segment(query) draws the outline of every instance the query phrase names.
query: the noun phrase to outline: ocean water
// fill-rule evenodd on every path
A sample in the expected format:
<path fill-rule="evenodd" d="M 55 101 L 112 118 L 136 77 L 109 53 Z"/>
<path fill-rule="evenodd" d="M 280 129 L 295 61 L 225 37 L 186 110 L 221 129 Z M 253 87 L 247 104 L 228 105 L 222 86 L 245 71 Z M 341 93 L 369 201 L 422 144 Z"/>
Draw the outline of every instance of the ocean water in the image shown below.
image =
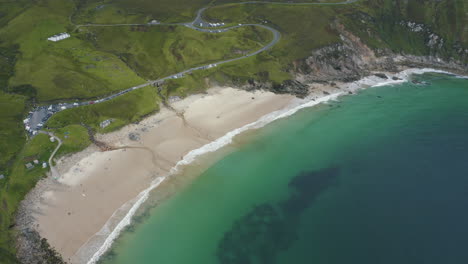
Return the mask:
<path fill-rule="evenodd" d="M 184 184 L 177 192 L 150 209 L 124 232 L 100 262 L 108 264 L 146 263 L 163 264 L 286 264 L 294 263 L 347 264 L 449 264 L 468 263 L 468 80 L 440 74 L 431 73 L 412 77 L 425 83 L 410 83 L 370 88 L 352 96 L 341 97 L 338 101 L 303 110 L 288 118 L 277 121 L 261 129 L 247 133 L 236 138 L 233 151 L 210 167 L 194 180 Z"/>

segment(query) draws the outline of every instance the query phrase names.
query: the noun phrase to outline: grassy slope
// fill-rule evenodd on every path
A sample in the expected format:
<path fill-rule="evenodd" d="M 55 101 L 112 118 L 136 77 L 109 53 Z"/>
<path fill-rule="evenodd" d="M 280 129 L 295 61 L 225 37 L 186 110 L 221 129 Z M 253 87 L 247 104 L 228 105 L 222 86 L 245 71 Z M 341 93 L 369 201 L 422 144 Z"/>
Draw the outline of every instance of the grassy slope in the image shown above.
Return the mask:
<path fill-rule="evenodd" d="M 183 28 L 153 28 L 146 32 L 137 31 L 147 29 L 129 28 L 87 28 L 70 39 L 54 44 L 45 40 L 49 35 L 73 29 L 70 19 L 78 23 L 96 22 L 104 23 L 146 22 L 151 19 L 177 22 L 190 20 L 198 8 L 206 4 L 207 0 L 148 0 L 82 1 L 39 0 L 0 4 L 0 89 L 0 146 L 2 150 L 0 164 L 11 161 L 11 165 L 7 170 L 8 179 L 0 182 L 0 249 L 0 260 L 5 261 L 10 259 L 14 244 L 11 240 L 13 217 L 18 204 L 27 192 L 44 174 L 45 170 L 38 168 L 28 171 L 24 167 L 25 157 L 34 156 L 45 161 L 56 143 L 52 143 L 42 134 L 23 146 L 25 138 L 21 122 L 26 106 L 36 98 L 41 102 L 61 99 L 95 97 L 128 87 L 147 79 L 169 74 L 188 67 L 215 60 L 258 47 L 258 43 L 269 39 L 265 32 L 244 29 L 218 35 L 206 35 Z M 231 5 L 210 9 L 206 14 L 209 19 L 235 23 L 261 23 L 265 21 L 282 32 L 282 40 L 273 49 L 257 56 L 204 71 L 200 71 L 181 79 L 169 81 L 163 88 L 164 95 L 185 95 L 206 88 L 208 79 L 223 83 L 243 83 L 248 80 L 271 81 L 278 83 L 291 78 L 288 72 L 296 61 L 307 57 L 311 50 L 340 41 L 338 34 L 328 26 L 337 17 L 350 29 L 375 48 L 385 48 L 423 55 L 428 52 L 422 45 L 424 37 L 408 33 L 394 24 L 398 20 L 409 20 L 427 24 L 451 44 L 458 42 L 467 46 L 466 13 L 468 6 L 461 0 L 430 1 L 426 0 L 405 1 L 377 0 L 368 0 L 353 6 L 319 7 L 259 5 Z M 83 149 L 89 144 L 86 129 L 78 124 L 84 123 L 101 132 L 111 131 L 158 110 L 157 104 L 160 100 L 154 87 L 147 87 L 105 103 L 63 111 L 50 120 L 49 125 L 55 133 L 65 141 L 59 155 Z M 110 118 L 114 119 L 112 125 L 104 129 L 99 128 L 99 122 Z M 36 93 L 17 87 L 23 84 L 30 84 L 36 89 Z M 362 12 L 368 20 L 363 27 L 360 21 Z M 219 0 L 212 3 L 231 2 L 228 0 Z M 451 50 L 447 45 L 446 54 L 450 55 Z M 16 43 L 19 53 L 15 54 Z"/>
<path fill-rule="evenodd" d="M 271 34 L 264 29 L 252 28 L 242 28 L 224 33 L 216 34 L 203 33 L 181 26 L 164 26 L 160 27 L 136 27 L 86 28 L 87 32 L 83 34 L 94 43 L 96 49 L 102 51 L 118 55 L 135 71 L 145 79 L 155 79 L 179 72 L 192 67 L 221 60 L 240 56 L 240 52 L 251 52 L 260 48 L 271 39 Z"/>
<path fill-rule="evenodd" d="M 335 9 L 343 9 L 343 7 L 311 6 L 250 5 L 227 5 L 210 9 L 205 13 L 205 17 L 211 21 L 220 21 L 236 23 L 264 23 L 277 29 L 282 33 L 282 37 L 279 43 L 270 50 L 255 57 L 226 65 L 219 68 L 217 72 L 213 73 L 211 77 L 222 83 L 226 82 L 243 83 L 250 79 L 255 79 L 259 81 L 269 81 L 280 83 L 293 77 L 289 73 L 293 65 L 294 61 L 307 57 L 311 50 L 340 41 L 337 32 L 331 29 L 329 25 L 333 21 Z"/>
<path fill-rule="evenodd" d="M 57 143 L 50 143 L 48 136 L 40 134 L 22 148 L 17 158 L 10 168 L 11 173 L 9 174 L 8 181 L 2 181 L 0 184 L 1 191 L 0 192 L 1 212 L 0 217 L 0 248 L 7 250 L 3 252 L 6 256 L 8 252 L 14 253 L 14 248 L 15 244 L 11 236 L 15 233 L 14 227 L 14 215 L 20 202 L 31 188 L 35 185 L 36 181 L 42 177 L 46 170 L 37 165 L 32 170 L 26 170 L 24 164 L 30 160 L 27 158 L 37 159 L 41 161 L 46 161 Z M 2 252 L 0 250 L 0 258 L 3 262 Z M 8 263 L 15 263 L 13 262 L 5 262 Z"/>
<path fill-rule="evenodd" d="M 51 130 L 55 136 L 59 137 L 62 141 L 62 145 L 56 154 L 58 157 L 67 154 L 75 152 L 82 150 L 91 144 L 91 143 L 88 137 L 88 132 L 86 128 L 80 125 L 72 125 L 64 126 L 58 129 Z"/>
<path fill-rule="evenodd" d="M 9 228 L 12 223 L 10 218 L 9 205 L 3 197 L 10 191 L 6 188 L 13 166 L 14 159 L 18 154 L 24 144 L 26 138 L 22 124 L 22 118 L 24 114 L 26 98 L 24 96 L 11 94 L 6 93 L 8 80 L 13 73 L 16 60 L 17 47 L 13 45 L 3 45 L 0 39 L 0 151 L 0 174 L 5 174 L 7 178 L 0 181 L 0 262 L 9 263 L 17 263 L 14 254 L 13 247 L 14 243 L 9 240 Z M 0 3 L 0 27 L 6 25 L 10 20 L 23 11 L 25 7 L 19 2 Z"/>
<path fill-rule="evenodd" d="M 210 0 L 160 0 L 156 1 L 138 0 L 116 0 L 112 1 L 90 0 L 77 0 L 79 7 L 77 11 L 73 17 L 73 21 L 77 24 L 96 23 L 145 23 L 154 19 L 164 22 L 188 22 L 194 17 L 197 10 L 211 2 Z"/>
<path fill-rule="evenodd" d="M 1 148 L 0 159 L 0 174 L 7 173 L 7 169 L 8 165 L 20 149 L 25 140 L 25 135 L 22 120 L 25 109 L 25 98 L 19 95 L 9 94 L 0 91 L 0 144 Z"/>
<path fill-rule="evenodd" d="M 107 132 L 115 130 L 126 124 L 140 120 L 144 116 L 148 115 L 159 110 L 160 99 L 158 95 L 155 87 L 149 86 L 121 96 L 109 101 L 98 104 L 81 107 L 74 109 L 69 109 L 61 112 L 53 116 L 47 124 L 51 128 L 60 128 L 72 125 L 80 124 L 84 124 L 99 132 Z M 109 126 L 104 129 L 99 128 L 99 123 L 110 118 L 114 120 Z"/>
<path fill-rule="evenodd" d="M 374 48 L 379 49 L 387 48 L 396 52 L 401 52 L 409 54 L 422 55 L 436 54 L 442 57 L 457 57 L 454 46 L 456 46 L 468 48 L 468 4 L 462 0 L 446 0 L 442 1 L 424 0 L 406 1 L 400 0 L 396 1 L 386 0 L 381 0 L 371 1 L 367 0 L 358 4 L 358 8 L 354 12 L 341 17 L 347 28 L 355 33 Z M 432 50 L 426 45 L 428 38 L 428 34 L 420 32 L 412 32 L 398 23 L 403 22 L 413 22 L 424 24 L 432 31 L 444 38 L 444 45 L 441 49 L 436 51 Z"/>
<path fill-rule="evenodd" d="M 22 124 L 22 119 L 25 112 L 27 97 L 20 95 L 10 94 L 6 93 L 7 89 L 8 80 L 14 73 L 14 68 L 19 47 L 16 45 L 6 45 L 0 37 L 0 151 L 0 174 L 4 173 L 8 175 L 12 160 L 22 147 L 26 138 Z M 7 24 L 8 22 L 27 8 L 27 1 L 19 1 L 9 2 L 0 2 L 0 28 Z"/>
<path fill-rule="evenodd" d="M 30 1 L 26 0 L 17 0 L 15 1 L 3 0 L 1 1 L 0 2 L 0 26 L 3 26 L 8 23 L 11 19 L 15 17 L 27 8 L 29 7 Z"/>
<path fill-rule="evenodd" d="M 24 84 L 29 84 L 37 89 L 37 100 L 42 101 L 50 101 L 68 98 L 87 98 L 105 94 L 134 85 L 139 84 L 143 81 L 114 55 L 95 51 L 90 44 L 74 37 L 57 43 L 47 41 L 47 37 L 58 33 L 67 31 L 68 22 L 68 16 L 74 8 L 69 1 L 51 0 L 44 0 L 28 9 L 13 19 L 4 27 L 0 31 L 0 38 L 4 45 L 19 44 L 20 55 L 17 60 L 14 77 L 10 79 L 9 85 L 13 87 Z"/>
<path fill-rule="evenodd" d="M 79 7 L 72 20 L 77 24 L 96 23 L 145 23 L 151 20 L 155 19 L 162 22 L 172 23 L 183 22 L 189 22 L 194 18 L 197 10 L 210 4 L 215 5 L 219 5 L 228 3 L 245 2 L 244 0 L 159 0 L 155 1 L 139 0 L 116 0 L 112 1 L 108 0 L 103 1 L 99 0 L 77 0 Z M 275 2 L 342 2 L 342 0 L 329 0 L 325 1 L 317 0 L 275 0 Z"/>
<path fill-rule="evenodd" d="M 261 46 L 253 40 L 247 40 L 255 34 L 244 28 L 218 36 L 197 32 L 183 27 L 171 28 L 166 27 L 156 28 L 141 27 L 133 30 L 149 30 L 149 32 L 132 32 L 126 27 L 110 28 L 87 28 L 83 30 L 95 35 L 86 37 L 85 33 L 73 34 L 72 38 L 55 43 L 45 39 L 56 33 L 65 31 L 70 27 L 68 15 L 72 13 L 74 9 L 70 2 L 54 0 L 43 0 L 10 21 L 6 27 L 0 29 L 0 35 L 4 45 L 20 44 L 20 55 L 16 63 L 14 77 L 10 79 L 9 87 L 30 84 L 37 90 L 37 100 L 41 102 L 68 99 L 79 99 L 96 97 L 139 84 L 144 82 L 126 63 L 145 78 L 155 78 L 190 66 L 223 58 L 235 49 L 251 49 Z M 91 36 L 97 36 L 96 40 Z"/>

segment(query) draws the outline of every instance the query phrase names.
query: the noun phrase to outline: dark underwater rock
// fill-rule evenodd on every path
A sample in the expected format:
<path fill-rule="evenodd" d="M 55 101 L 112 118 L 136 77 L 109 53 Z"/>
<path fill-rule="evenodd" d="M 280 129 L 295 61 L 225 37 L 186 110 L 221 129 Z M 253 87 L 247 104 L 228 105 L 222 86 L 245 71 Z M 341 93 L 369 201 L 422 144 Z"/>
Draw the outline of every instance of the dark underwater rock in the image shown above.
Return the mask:
<path fill-rule="evenodd" d="M 382 73 L 375 73 L 377 74 L 373 74 L 376 76 L 383 79 L 388 79 L 388 76 L 386 74 Z"/>

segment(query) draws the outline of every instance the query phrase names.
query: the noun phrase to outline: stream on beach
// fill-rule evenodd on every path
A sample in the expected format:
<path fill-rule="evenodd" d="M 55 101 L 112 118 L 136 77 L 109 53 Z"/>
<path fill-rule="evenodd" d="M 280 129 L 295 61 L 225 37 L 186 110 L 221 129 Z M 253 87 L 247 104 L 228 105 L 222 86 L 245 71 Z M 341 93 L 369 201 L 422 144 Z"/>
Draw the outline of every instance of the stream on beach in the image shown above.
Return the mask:
<path fill-rule="evenodd" d="M 179 264 L 270 264 L 309 263 L 328 264 L 359 263 L 363 264 L 468 263 L 468 224 L 468 87 L 468 80 L 438 73 L 426 73 L 413 76 L 413 82 L 371 88 L 361 91 L 357 95 L 340 97 L 339 101 L 304 109 L 293 115 L 237 137 L 228 154 L 203 171 L 201 175 L 189 181 L 170 179 L 177 188 L 175 193 L 155 206 L 153 202 L 115 242 L 111 250 L 99 260 L 104 264 L 144 263 Z M 198 173 L 197 164 L 185 169 L 185 174 Z"/>

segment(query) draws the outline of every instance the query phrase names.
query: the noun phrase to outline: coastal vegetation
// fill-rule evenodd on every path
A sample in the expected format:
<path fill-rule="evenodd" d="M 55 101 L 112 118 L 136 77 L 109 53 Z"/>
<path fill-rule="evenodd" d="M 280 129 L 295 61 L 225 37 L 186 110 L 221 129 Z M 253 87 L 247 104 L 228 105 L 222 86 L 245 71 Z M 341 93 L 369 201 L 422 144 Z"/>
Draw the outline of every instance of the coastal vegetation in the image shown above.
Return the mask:
<path fill-rule="evenodd" d="M 113 131 L 159 110 L 159 105 L 171 96 L 184 96 L 204 90 L 214 84 L 246 85 L 252 82 L 281 84 L 292 79 L 298 65 L 314 50 L 341 42 L 337 23 L 358 37 L 379 55 L 387 53 L 437 56 L 442 58 L 460 60 L 466 64 L 468 44 L 467 16 L 468 6 L 463 0 L 421 1 L 385 0 L 363 1 L 350 5 L 324 6 L 305 6 L 261 4 L 253 5 L 227 4 L 233 1 L 184 0 L 170 1 L 125 0 L 109 1 L 82 0 L 66 1 L 52 0 L 26 1 L 20 0 L 0 3 L 0 173 L 6 176 L 0 180 L 0 258 L 8 263 L 15 263 L 15 232 L 14 217 L 20 202 L 47 170 L 38 165 L 28 171 L 24 165 L 32 158 L 46 162 L 57 143 L 50 142 L 48 135 L 40 134 L 28 140 L 22 121 L 33 107 L 53 102 L 74 101 L 97 98 L 193 67 L 240 56 L 259 49 L 271 40 L 271 32 L 259 27 L 244 27 L 218 34 L 203 33 L 180 25 L 162 26 L 143 25 L 107 27 L 77 26 L 93 23 L 103 24 L 130 23 L 146 24 L 153 20 L 172 23 L 189 21 L 194 18 L 198 9 L 209 4 L 215 6 L 204 13 L 205 19 L 215 22 L 264 24 L 279 30 L 282 35 L 280 42 L 270 50 L 248 58 L 190 74 L 182 78 L 168 81 L 158 87 L 148 86 L 103 103 L 65 110 L 53 116 L 45 126 L 63 140 L 63 145 L 56 155 L 61 156 L 84 149 L 90 144 L 88 129 L 103 133 Z M 61 32 L 70 32 L 72 37 L 62 42 L 49 42 L 46 38 Z M 105 120 L 113 120 L 109 126 L 101 128 L 99 124 Z"/>
<path fill-rule="evenodd" d="M 87 38 L 92 42 L 97 50 L 118 55 L 133 71 L 146 80 L 153 80 L 179 72 L 189 68 L 216 62 L 222 60 L 234 58 L 246 53 L 259 49 L 270 41 L 272 34 L 263 28 L 245 27 L 226 32 L 221 34 L 205 33 L 193 30 L 186 27 L 174 26 L 149 27 L 144 26 L 136 26 L 132 27 L 96 27 L 82 28 L 86 33 Z M 115 39 L 117 35 L 121 37 Z"/>
<path fill-rule="evenodd" d="M 77 24 L 96 23 L 145 23 L 153 19 L 162 22 L 172 23 L 187 22 L 193 19 L 200 8 L 210 5 L 220 5 L 246 1 L 220 0 L 179 0 L 175 1 L 171 0 L 162 0 L 154 1 L 138 0 L 134 1 L 130 0 L 105 1 L 95 0 L 81 0 L 76 2 L 78 3 L 76 12 L 72 16 L 73 21 Z M 278 0 L 274 1 L 265 1 L 267 2 L 302 3 L 304 2 L 317 3 L 324 2 L 319 0 Z M 327 0 L 327 2 L 342 2 L 342 0 Z"/>
<path fill-rule="evenodd" d="M 0 247 L 5 250 L 1 251 L 0 254 L 7 256 L 7 252 L 14 256 L 15 245 L 13 237 L 16 233 L 14 220 L 16 211 L 20 203 L 28 192 L 35 184 L 39 179 L 43 177 L 48 168 L 42 168 L 41 164 L 35 164 L 33 168 L 27 169 L 25 166 L 26 163 L 34 164 L 34 159 L 42 162 L 47 160 L 57 143 L 52 143 L 47 135 L 43 134 L 39 134 L 28 142 L 16 155 L 16 158 L 8 168 L 7 173 L 7 181 L 3 180 L 0 185 L 2 189 L 0 193 L 1 206 L 0 223 L 1 230 L 0 243 Z M 1 260 L 9 258 L 0 255 Z"/>
<path fill-rule="evenodd" d="M 65 127 L 83 125 L 87 127 L 91 127 L 94 131 L 101 132 L 109 132 L 121 127 L 126 124 L 138 121 L 143 117 L 155 112 L 159 109 L 160 98 L 155 87 L 149 86 L 129 93 L 109 101 L 97 104 L 81 107 L 74 109 L 68 109 L 58 113 L 49 120 L 48 125 L 49 129 L 59 129 L 62 131 L 66 130 Z M 111 119 L 112 123 L 108 126 L 102 129 L 99 125 L 102 121 Z M 87 137 L 87 133 L 82 135 Z"/>
<path fill-rule="evenodd" d="M 468 59 L 460 50 L 468 47 L 468 35 L 466 26 L 468 6 L 463 0 L 441 1 L 399 1 L 379 0 L 377 1 L 366 1 L 358 4 L 360 12 L 347 13 L 343 18 L 344 23 L 350 30 L 361 38 L 370 46 L 377 50 L 389 49 L 398 53 L 418 55 L 432 55 L 444 58 L 455 58 L 467 63 Z"/>

